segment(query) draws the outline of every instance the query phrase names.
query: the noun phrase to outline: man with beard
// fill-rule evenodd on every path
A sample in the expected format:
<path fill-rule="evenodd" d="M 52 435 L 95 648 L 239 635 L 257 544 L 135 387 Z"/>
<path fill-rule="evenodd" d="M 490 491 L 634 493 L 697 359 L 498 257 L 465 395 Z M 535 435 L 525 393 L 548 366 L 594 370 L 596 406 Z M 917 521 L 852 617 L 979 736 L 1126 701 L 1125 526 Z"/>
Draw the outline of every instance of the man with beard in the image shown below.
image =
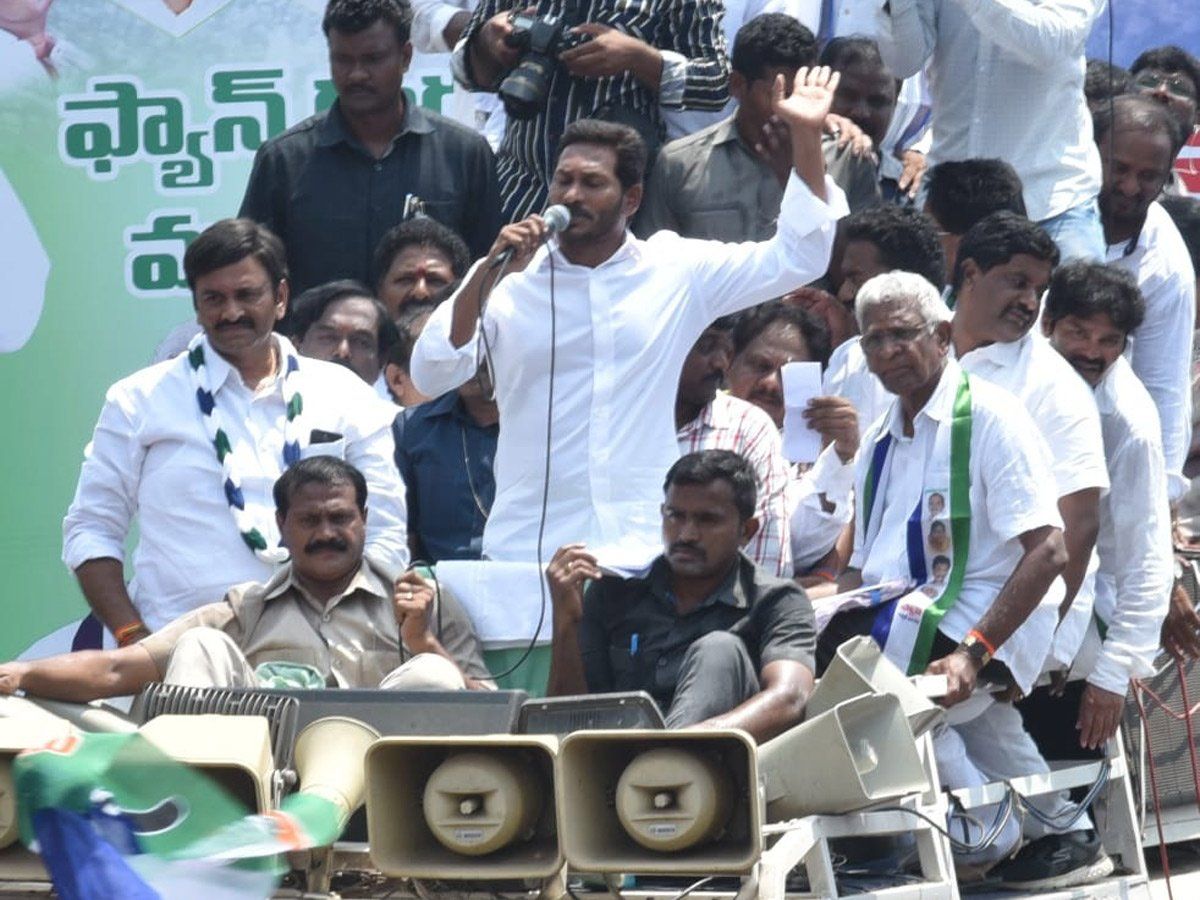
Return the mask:
<path fill-rule="evenodd" d="M 291 558 L 262 583 L 237 584 L 219 601 L 199 607 L 128 646 L 106 651 L 83 651 L 35 661 L 0 664 L 0 695 L 21 690 L 38 697 L 76 702 L 133 694 L 157 681 L 203 687 L 301 686 L 311 688 L 463 689 L 492 687 L 477 639 L 464 612 L 448 594 L 439 595 L 413 570 L 395 580 L 363 555 L 368 486 L 360 471 L 340 460 L 322 456 L 302 460 L 287 470 L 272 486 L 276 522 Z"/>
<path fill-rule="evenodd" d="M 297 298 L 291 320 L 291 327 L 297 348 L 303 356 L 343 365 L 375 388 L 381 397 L 388 398 L 387 387 L 381 376 L 384 361 L 392 345 L 398 339 L 397 331 L 386 310 L 361 283 L 351 280 L 341 280 L 309 289 Z"/>
<path fill-rule="evenodd" d="M 1094 615 L 1083 647 L 1071 671 L 1085 680 L 1078 690 L 1074 682 L 1066 688 L 1078 705 L 1077 740 L 1081 747 L 1099 750 L 1115 733 L 1123 713 L 1130 679 L 1151 676 L 1159 646 L 1159 631 L 1166 612 L 1173 571 L 1170 520 L 1159 424 L 1152 400 L 1122 355 L 1130 336 L 1141 323 L 1145 304 L 1131 275 L 1108 266 L 1077 261 L 1060 268 L 1051 279 L 1041 323 L 1051 344 L 1093 389 L 1099 409 L 1111 489 L 1101 502 L 1097 550 L 1099 558 Z"/>
<path fill-rule="evenodd" d="M 336 456 L 359 468 L 370 486 L 373 501 L 366 527 L 366 553 L 388 571 L 407 565 L 404 494 L 392 460 L 391 424 L 396 411 L 347 368 L 299 356 L 292 344 L 273 330 L 287 309 L 289 289 L 283 246 L 274 234 L 250 220 L 227 218 L 209 227 L 189 245 L 183 261 L 200 329 L 185 353 L 121 379 L 109 390 L 81 470 L 76 494 L 64 521 L 63 561 L 72 569 L 93 612 L 121 644 L 130 643 L 241 582 L 266 580 L 287 555 L 270 509 L 272 485 L 283 471 L 302 458 L 318 455 Z M 136 516 L 139 534 L 129 587 L 124 580 L 124 547 Z"/>
<path fill-rule="evenodd" d="M 761 742 L 799 723 L 813 685 L 814 623 L 812 609 L 803 591 L 794 582 L 768 576 L 740 551 L 756 532 L 754 475 L 745 459 L 729 450 L 708 450 L 681 457 L 666 475 L 662 520 L 663 553 L 643 578 L 602 577 L 596 558 L 583 543 L 561 546 L 546 570 L 553 604 L 552 662 L 547 693 L 555 696 L 645 689 L 664 709 L 667 727 L 706 726 L 743 729 Z"/>
<path fill-rule="evenodd" d="M 596 120 L 578 120 L 566 128 L 549 195 L 551 202 L 569 207 L 571 223 L 543 248 L 549 227 L 538 214 L 504 228 L 487 258 L 477 263 L 459 291 L 433 314 L 414 349 L 410 370 L 417 389 L 437 397 L 474 376 L 483 353 L 490 358 L 502 424 L 496 458 L 496 498 L 483 535 L 483 555 L 507 561 L 541 561 L 543 550 L 583 539 L 606 564 L 641 569 L 659 553 L 658 520 L 654 500 L 663 475 L 679 454 L 674 427 L 674 398 L 684 358 L 707 326 L 721 316 L 761 303 L 817 277 L 827 267 L 836 219 L 846 211 L 841 191 L 825 176 L 820 133 L 837 81 L 827 69 L 800 70 L 788 97 L 781 77 L 774 86 L 774 110 L 792 133 L 793 169 L 775 236 L 765 242 L 734 244 L 689 240 L 664 231 L 643 242 L 628 234 L 627 223 L 641 201 L 647 148 L 633 128 Z"/>
<path fill-rule="evenodd" d="M 1184 241 L 1166 211 L 1156 201 L 1168 179 L 1181 130 L 1167 107 L 1145 96 L 1116 97 L 1111 106 L 1102 108 L 1095 118 L 1095 135 L 1104 167 L 1100 206 L 1107 247 L 1107 262 L 1134 275 L 1145 301 L 1145 318 L 1132 335 L 1131 347 L 1127 352 L 1131 366 L 1152 397 L 1158 410 L 1168 477 L 1168 495 L 1175 503 L 1188 487 L 1182 471 L 1190 443 L 1191 415 L 1190 371 L 1195 312 L 1195 277 Z"/>

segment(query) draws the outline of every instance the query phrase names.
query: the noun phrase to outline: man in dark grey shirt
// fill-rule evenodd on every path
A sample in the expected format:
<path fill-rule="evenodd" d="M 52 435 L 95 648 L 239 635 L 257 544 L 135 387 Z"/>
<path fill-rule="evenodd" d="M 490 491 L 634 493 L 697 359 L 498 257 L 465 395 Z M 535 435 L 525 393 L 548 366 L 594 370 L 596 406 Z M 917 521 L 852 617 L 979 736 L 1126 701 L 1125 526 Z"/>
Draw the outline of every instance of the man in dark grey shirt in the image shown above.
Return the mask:
<path fill-rule="evenodd" d="M 351 278 L 373 285 L 377 274 L 371 271 L 372 254 L 381 237 L 419 204 L 425 213 L 461 234 L 475 255 L 482 255 L 491 245 L 499 226 L 499 202 L 493 154 L 483 138 L 468 128 L 407 101 L 401 84 L 411 58 L 411 12 L 407 0 L 332 1 L 322 22 L 329 46 L 331 76 L 339 97 L 328 111 L 315 115 L 265 143 L 258 151 L 239 214 L 268 226 L 285 241 L 293 294 L 334 279 Z"/>
<path fill-rule="evenodd" d="M 755 475 L 744 457 L 723 449 L 685 455 L 668 471 L 663 516 L 664 555 L 656 560 L 646 576 L 627 579 L 602 577 L 594 558 L 579 543 L 558 550 L 546 571 L 553 603 L 552 661 L 548 689 L 550 695 L 646 690 L 664 708 L 669 727 L 685 727 L 703 722 L 713 726 L 742 728 L 761 742 L 799 723 L 813 684 L 815 633 L 812 609 L 802 589 L 793 582 L 772 577 L 758 568 L 738 549 L 755 535 Z"/>

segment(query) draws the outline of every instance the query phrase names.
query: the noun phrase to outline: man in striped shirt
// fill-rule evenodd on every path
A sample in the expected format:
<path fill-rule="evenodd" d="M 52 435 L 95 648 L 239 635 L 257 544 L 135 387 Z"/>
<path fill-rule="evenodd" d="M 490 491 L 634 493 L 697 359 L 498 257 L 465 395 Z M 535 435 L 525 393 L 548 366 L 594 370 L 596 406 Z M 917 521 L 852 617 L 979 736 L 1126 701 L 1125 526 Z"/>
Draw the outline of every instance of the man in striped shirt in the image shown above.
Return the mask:
<path fill-rule="evenodd" d="M 704 332 L 684 361 L 675 408 L 675 416 L 680 453 L 685 455 L 703 450 L 731 450 L 746 459 L 754 473 L 758 488 L 755 515 L 759 523 L 758 531 L 742 549 L 766 573 L 788 578 L 793 574 L 788 506 L 789 467 L 783 455 L 780 435 L 769 416 L 755 405 L 718 391 L 732 356 L 732 317 L 720 318 Z"/>
<path fill-rule="evenodd" d="M 573 6 L 578 24 L 567 31 L 573 43 L 583 37 L 583 43 L 561 52 L 550 76 L 547 103 L 534 117 L 522 120 L 510 116 L 497 160 L 504 221 L 517 221 L 543 209 L 561 135 L 568 124 L 581 118 L 600 118 L 636 127 L 653 154 L 664 135 L 660 108 L 721 110 L 728 99 L 729 67 L 722 30 L 723 4 L 718 0 L 683 0 L 670 4 L 657 0 L 545 0 L 537 5 L 539 15 L 561 15 Z M 479 3 L 454 53 L 452 64 L 457 80 L 473 91 L 494 92 L 522 55 L 505 41 L 513 32 L 510 13 L 525 8 L 526 0 L 485 0 Z"/>

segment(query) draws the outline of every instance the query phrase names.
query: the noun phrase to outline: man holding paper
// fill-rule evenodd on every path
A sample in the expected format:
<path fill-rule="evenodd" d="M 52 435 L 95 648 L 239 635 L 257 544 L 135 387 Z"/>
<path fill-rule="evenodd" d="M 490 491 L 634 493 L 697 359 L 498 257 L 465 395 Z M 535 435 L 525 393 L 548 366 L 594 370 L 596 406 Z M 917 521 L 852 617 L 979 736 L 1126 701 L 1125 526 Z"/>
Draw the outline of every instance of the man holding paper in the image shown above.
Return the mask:
<path fill-rule="evenodd" d="M 1058 615 L 1057 599 L 1045 595 L 1068 561 L 1048 451 L 1030 416 L 1014 396 L 965 371 L 950 357 L 951 327 L 937 288 L 916 274 L 895 272 L 871 278 L 858 294 L 856 307 L 867 364 L 897 398 L 883 417 L 865 433 L 854 476 L 857 500 L 854 553 L 839 586 L 844 590 L 904 577 L 911 586 L 902 596 L 867 608 L 853 608 L 834 615 L 819 639 L 818 662 L 827 662 L 840 643 L 854 634 L 871 634 L 897 666 L 910 674 L 945 674 L 951 726 L 935 734 L 935 751 L 944 782 L 952 788 L 982 785 L 1000 774 L 1047 772 L 1047 767 L 1011 704 L 974 691 L 978 680 L 1029 691 L 1049 651 Z M 1077 834 L 1059 836 L 1065 851 L 1047 867 L 1047 878 L 1091 877 L 1104 852 L 1088 835 L 1085 816 Z M 1008 855 L 1020 839 L 1020 826 L 1012 820 L 990 849 L 959 856 L 958 863 L 984 868 Z M 992 822 L 993 812 L 979 812 L 981 822 Z"/>
<path fill-rule="evenodd" d="M 553 603 L 553 643 L 548 695 L 645 690 L 661 705 L 668 727 L 708 726 L 744 729 L 761 742 L 799 723 L 813 684 L 813 612 L 804 593 L 793 581 L 776 578 L 758 568 L 740 549 L 755 535 L 755 477 L 746 459 L 728 450 L 708 450 L 681 457 L 667 473 L 662 517 L 662 553 L 644 578 L 602 577 L 595 556 L 581 543 L 561 547 L 546 570 Z"/>
<path fill-rule="evenodd" d="M 489 353 L 502 427 L 495 459 L 496 496 L 483 536 L 483 555 L 492 559 L 533 561 L 546 549 L 583 539 L 606 565 L 640 570 L 659 552 L 656 499 L 664 472 L 678 456 L 673 413 L 676 386 L 685 356 L 706 327 L 718 317 L 760 303 L 819 276 L 827 268 L 837 219 L 847 211 L 843 195 L 824 172 L 820 133 L 838 78 L 826 69 L 800 69 L 788 97 L 781 78 L 774 87 L 773 109 L 790 130 L 795 173 L 786 189 L 776 235 L 763 243 L 728 244 L 687 240 L 665 231 L 644 242 L 629 235 L 626 224 L 641 202 L 646 150 L 635 130 L 612 123 L 580 119 L 565 130 L 550 192 L 550 202 L 569 207 L 571 224 L 542 248 L 548 226 L 537 214 L 503 229 L 489 256 L 474 267 L 460 290 L 434 313 L 414 349 L 410 371 L 417 388 L 433 397 L 452 389 L 474 374 L 481 354 Z M 484 309 L 484 288 L 504 271 L 511 272 L 491 290 Z"/>

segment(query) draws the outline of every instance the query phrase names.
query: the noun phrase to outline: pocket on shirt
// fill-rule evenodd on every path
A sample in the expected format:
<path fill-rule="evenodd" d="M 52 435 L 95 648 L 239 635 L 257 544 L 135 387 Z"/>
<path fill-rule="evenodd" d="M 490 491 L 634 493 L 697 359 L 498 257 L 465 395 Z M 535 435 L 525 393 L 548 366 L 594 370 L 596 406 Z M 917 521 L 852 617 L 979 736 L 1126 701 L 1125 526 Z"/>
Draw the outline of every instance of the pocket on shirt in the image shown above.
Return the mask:
<path fill-rule="evenodd" d="M 346 446 L 346 441 L 343 437 L 335 441 L 312 443 L 301 449 L 301 459 L 323 456 L 329 456 L 341 460 L 345 460 Z"/>
<path fill-rule="evenodd" d="M 701 239 L 727 240 L 731 232 L 731 222 L 736 228 L 736 233 L 745 233 L 748 223 L 743 209 L 732 205 L 722 207 L 695 209 L 689 215 L 689 228 L 692 236 Z"/>
<path fill-rule="evenodd" d="M 612 676 L 612 691 L 629 691 L 642 689 L 638 672 L 639 657 L 635 654 L 631 654 L 628 648 L 609 647 L 609 665 Z"/>

